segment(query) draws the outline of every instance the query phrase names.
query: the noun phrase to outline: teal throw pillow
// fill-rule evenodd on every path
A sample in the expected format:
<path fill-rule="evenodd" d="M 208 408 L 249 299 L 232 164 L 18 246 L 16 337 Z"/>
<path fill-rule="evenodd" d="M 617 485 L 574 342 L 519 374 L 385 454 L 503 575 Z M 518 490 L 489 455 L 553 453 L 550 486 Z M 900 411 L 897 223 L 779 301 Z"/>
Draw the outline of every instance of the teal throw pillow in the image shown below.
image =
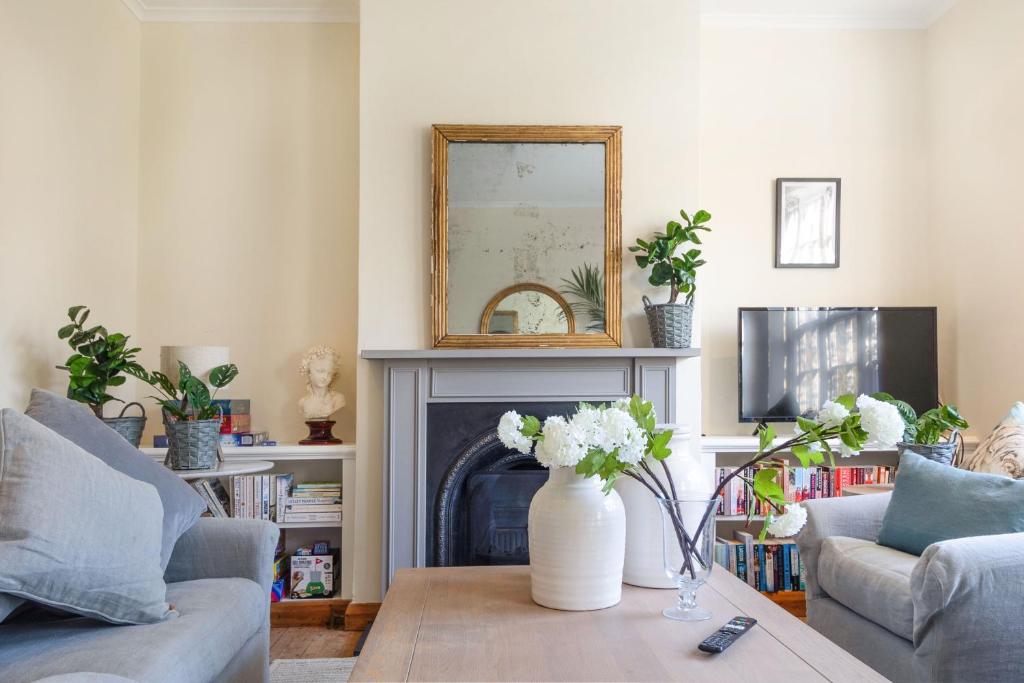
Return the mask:
<path fill-rule="evenodd" d="M 1024 532 L 1024 480 L 1015 480 L 996 475 L 972 472 L 937 463 L 909 451 L 901 457 L 894 490 L 883 520 L 877 543 L 919 556 L 931 544 L 945 540 L 977 536 Z"/>

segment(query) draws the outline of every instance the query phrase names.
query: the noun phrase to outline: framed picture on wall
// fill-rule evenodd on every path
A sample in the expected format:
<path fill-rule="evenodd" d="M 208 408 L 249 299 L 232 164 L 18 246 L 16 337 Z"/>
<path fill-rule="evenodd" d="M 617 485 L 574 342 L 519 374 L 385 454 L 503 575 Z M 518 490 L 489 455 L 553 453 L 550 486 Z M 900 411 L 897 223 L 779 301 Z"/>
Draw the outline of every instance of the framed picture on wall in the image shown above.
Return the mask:
<path fill-rule="evenodd" d="M 780 268 L 838 268 L 840 252 L 840 188 L 841 182 L 839 178 L 778 178 L 776 182 L 775 255 L 775 267 Z"/>

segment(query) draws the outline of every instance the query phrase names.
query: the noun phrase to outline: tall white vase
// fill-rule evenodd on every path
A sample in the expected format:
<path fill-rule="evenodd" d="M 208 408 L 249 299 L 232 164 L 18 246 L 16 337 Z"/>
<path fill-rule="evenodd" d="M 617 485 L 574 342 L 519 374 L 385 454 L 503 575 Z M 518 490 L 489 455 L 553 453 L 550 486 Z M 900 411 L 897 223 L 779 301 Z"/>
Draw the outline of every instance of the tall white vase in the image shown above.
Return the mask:
<path fill-rule="evenodd" d="M 619 477 L 614 485 L 622 500 L 626 511 L 626 536 L 623 581 L 631 585 L 649 588 L 675 588 L 677 583 L 666 574 L 663 552 L 662 513 L 656 498 L 647 488 L 629 477 Z M 665 425 L 658 427 L 673 430 L 673 436 L 668 445 L 673 453 L 664 462 L 672 474 L 679 495 L 703 493 L 710 494 L 710 478 L 702 464 L 690 454 L 690 428 L 685 425 Z M 667 487 L 668 483 L 661 463 L 648 458 L 647 463 Z"/>
<path fill-rule="evenodd" d="M 549 471 L 549 479 L 535 494 L 529 509 L 529 543 L 532 597 L 537 604 L 554 609 L 583 611 L 601 609 L 615 605 L 620 601 L 626 524 L 624 508 L 619 495 L 613 490 L 606 495 L 601 491 L 602 483 L 598 477 L 585 478 L 575 473 L 573 468 L 554 468 Z"/>

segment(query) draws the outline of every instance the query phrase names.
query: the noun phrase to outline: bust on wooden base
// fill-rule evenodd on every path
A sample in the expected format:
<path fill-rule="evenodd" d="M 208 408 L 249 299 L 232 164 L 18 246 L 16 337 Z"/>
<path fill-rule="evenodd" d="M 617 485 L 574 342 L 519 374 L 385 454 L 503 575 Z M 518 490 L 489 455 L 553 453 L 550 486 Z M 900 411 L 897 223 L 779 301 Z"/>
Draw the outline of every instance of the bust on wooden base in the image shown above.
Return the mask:
<path fill-rule="evenodd" d="M 330 346 L 320 345 L 310 349 L 303 358 L 300 365 L 300 373 L 306 377 L 307 385 L 307 393 L 299 402 L 309 430 L 309 435 L 298 443 L 302 445 L 324 445 L 339 444 L 343 441 L 333 436 L 332 429 L 336 422 L 329 418 L 346 404 L 344 395 L 330 388 L 337 374 L 339 359 L 337 353 Z"/>

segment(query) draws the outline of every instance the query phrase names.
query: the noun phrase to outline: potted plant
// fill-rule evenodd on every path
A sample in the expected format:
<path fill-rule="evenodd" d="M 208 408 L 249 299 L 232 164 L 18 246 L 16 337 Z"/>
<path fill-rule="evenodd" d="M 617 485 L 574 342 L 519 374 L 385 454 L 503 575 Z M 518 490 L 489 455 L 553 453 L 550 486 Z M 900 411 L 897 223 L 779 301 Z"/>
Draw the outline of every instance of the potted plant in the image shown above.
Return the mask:
<path fill-rule="evenodd" d="M 687 244 L 701 245 L 697 231 L 711 231 L 707 224 L 712 215 L 704 210 L 698 210 L 692 218 L 682 209 L 680 215 L 686 223 L 668 221 L 665 232 L 655 233 L 654 239 L 649 242 L 640 239 L 629 250 L 637 254 L 636 263 L 642 269 L 652 267 L 648 282 L 655 287 L 670 286 L 669 302 L 662 304 L 652 304 L 646 294 L 643 299 L 650 329 L 653 346 L 659 348 L 686 348 L 690 346 L 691 340 L 694 295 L 696 291 L 696 270 L 706 262 L 699 258 L 702 250 L 695 248 L 678 251 Z M 685 294 L 685 303 L 678 303 L 679 294 Z"/>
<path fill-rule="evenodd" d="M 102 324 L 86 328 L 85 324 L 90 314 L 90 309 L 82 304 L 68 308 L 67 315 L 71 322 L 58 330 L 58 338 L 66 341 L 74 351 L 64 364 L 56 367 L 69 373 L 68 398 L 87 404 L 96 415 L 137 448 L 146 422 L 145 411 L 141 404 L 133 402 L 125 405 L 118 416 L 105 418 L 103 412 L 105 404 L 113 401 L 124 402 L 107 392 L 109 388 L 123 385 L 126 380 L 125 374 L 136 376 L 145 370 L 134 360 L 141 348 L 128 346 L 129 336 L 121 333 L 110 333 Z M 124 416 L 125 410 L 134 405 L 142 410 L 142 416 Z"/>
<path fill-rule="evenodd" d="M 871 396 L 896 406 L 904 420 L 905 428 L 902 441 L 897 444 L 898 453 L 902 456 L 905 452 L 909 451 L 943 464 L 952 465 L 960 440 L 960 430 L 969 428 L 969 424 L 960 414 L 956 406 L 942 404 L 919 415 L 910 405 L 882 391 Z"/>
<path fill-rule="evenodd" d="M 209 469 L 216 466 L 220 452 L 219 443 L 221 419 L 220 408 L 213 403 L 217 390 L 226 386 L 238 375 L 238 369 L 233 363 L 214 367 L 209 373 L 210 385 L 214 388 L 213 393 L 200 378 L 194 375 L 186 364 L 179 361 L 179 379 L 177 387 L 165 374 L 156 371 L 149 373 L 143 370 L 139 377 L 156 389 L 162 395 L 151 397 L 162 406 L 168 441 L 168 451 L 164 464 L 176 470 Z"/>

